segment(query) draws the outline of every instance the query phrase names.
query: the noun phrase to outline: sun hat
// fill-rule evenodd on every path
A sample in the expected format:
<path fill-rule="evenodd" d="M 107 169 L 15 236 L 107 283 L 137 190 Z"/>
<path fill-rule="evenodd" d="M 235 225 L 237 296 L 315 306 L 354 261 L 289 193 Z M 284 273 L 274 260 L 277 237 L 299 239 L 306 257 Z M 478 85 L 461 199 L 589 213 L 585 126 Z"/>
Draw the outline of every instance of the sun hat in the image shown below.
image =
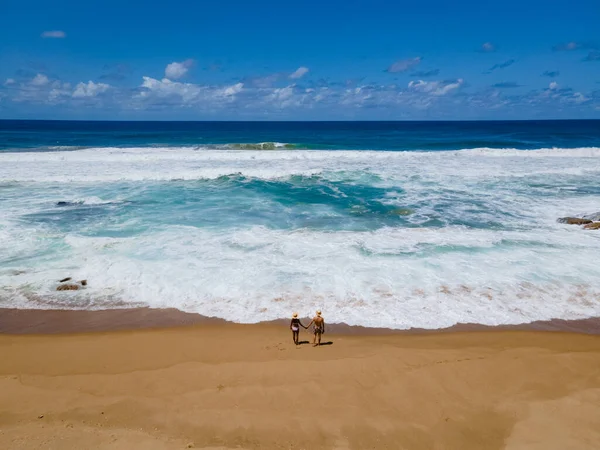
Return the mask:
<path fill-rule="evenodd" d="M 316 313 L 317 315 L 321 315 L 321 310 L 317 310 Z"/>
<path fill-rule="evenodd" d="M 297 318 L 298 317 L 298 313 L 293 313 L 293 318 Z"/>

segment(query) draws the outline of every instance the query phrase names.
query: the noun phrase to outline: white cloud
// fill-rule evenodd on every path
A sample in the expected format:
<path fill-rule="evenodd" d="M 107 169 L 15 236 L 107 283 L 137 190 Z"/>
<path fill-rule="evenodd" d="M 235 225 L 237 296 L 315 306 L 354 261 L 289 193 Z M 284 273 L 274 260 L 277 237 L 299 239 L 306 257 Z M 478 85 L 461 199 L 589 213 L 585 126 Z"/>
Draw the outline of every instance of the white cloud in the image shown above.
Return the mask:
<path fill-rule="evenodd" d="M 428 82 L 423 80 L 414 81 L 410 81 L 408 85 L 408 89 L 420 92 L 427 93 L 431 95 L 438 96 L 442 96 L 447 94 L 454 90 L 458 89 L 462 85 L 464 81 L 463 79 L 459 79 L 453 82 L 433 81 Z"/>
<path fill-rule="evenodd" d="M 65 38 L 67 34 L 63 31 L 57 30 L 53 30 L 55 31 L 46 31 L 41 34 L 42 39 L 43 38 Z"/>
<path fill-rule="evenodd" d="M 459 88 L 463 83 L 463 79 L 459 79 L 455 81 L 455 82 L 447 84 L 439 89 L 433 94 L 435 95 L 444 95 L 454 90 Z"/>
<path fill-rule="evenodd" d="M 167 65 L 165 69 L 165 76 L 170 79 L 178 79 L 184 76 L 189 70 L 193 64 L 193 60 L 189 59 L 182 62 L 174 62 Z"/>
<path fill-rule="evenodd" d="M 144 75 L 141 87 L 146 89 L 138 95 L 142 98 L 147 98 L 154 97 L 163 98 L 175 96 L 179 96 L 184 104 L 193 102 L 200 94 L 203 89 L 201 86 L 189 83 L 184 83 L 172 81 L 166 77 L 160 80 L 145 76 Z"/>
<path fill-rule="evenodd" d="M 440 82 L 436 81 L 429 82 L 422 80 L 419 80 L 415 81 L 410 81 L 408 85 L 409 89 L 412 89 L 417 91 L 428 92 L 432 90 L 434 86 L 435 86 Z"/>
<path fill-rule="evenodd" d="M 579 92 L 575 92 L 572 97 L 571 100 L 573 102 L 578 104 L 581 103 L 587 102 L 589 99 L 588 97 Z"/>
<path fill-rule="evenodd" d="M 223 89 L 222 91 L 222 95 L 227 96 L 232 96 L 237 94 L 241 92 L 243 88 L 243 83 L 238 83 L 236 84 Z"/>
<path fill-rule="evenodd" d="M 571 42 L 562 43 L 554 46 L 552 50 L 559 51 L 565 51 L 582 50 L 595 48 L 595 45 L 588 43 L 571 41 Z"/>
<path fill-rule="evenodd" d="M 30 84 L 34 86 L 43 86 L 47 84 L 48 84 L 49 80 L 47 76 L 43 74 L 38 74 L 31 80 Z"/>
<path fill-rule="evenodd" d="M 291 98 L 294 92 L 294 86 L 288 86 L 286 87 L 273 89 L 271 93 L 268 98 L 274 101 L 283 102 Z"/>
<path fill-rule="evenodd" d="M 10 85 L 15 84 L 15 80 L 11 78 L 7 78 L 4 83 L 5 86 L 9 86 Z"/>
<path fill-rule="evenodd" d="M 107 91 L 111 87 L 107 84 L 101 83 L 94 83 L 92 80 L 87 83 L 80 82 L 76 87 L 72 94 L 72 98 L 96 97 L 97 95 Z"/>
<path fill-rule="evenodd" d="M 495 51 L 495 47 L 491 42 L 487 42 L 483 44 L 482 43 L 481 50 L 483 52 L 493 52 Z"/>
<path fill-rule="evenodd" d="M 361 86 L 345 90 L 340 100 L 340 103 L 345 106 L 358 107 L 362 107 L 366 103 L 374 99 L 374 94 L 377 94 L 379 92 L 375 92 L 368 86 Z"/>
<path fill-rule="evenodd" d="M 184 83 L 175 81 L 165 78 L 158 80 L 150 77 L 144 76 L 141 86 L 142 90 L 133 99 L 149 104 L 163 104 L 189 106 L 193 105 L 216 106 L 233 101 L 239 93 L 243 91 L 244 86 L 241 82 L 233 85 L 221 87 L 200 85 L 191 83 Z"/>
<path fill-rule="evenodd" d="M 71 87 L 71 83 L 62 83 L 58 81 L 52 82 L 52 88 L 48 94 L 48 102 L 52 104 L 60 103 L 72 96 Z"/>
<path fill-rule="evenodd" d="M 252 102 L 262 111 L 280 111 L 287 108 L 294 108 L 313 103 L 314 92 L 308 93 L 303 89 L 299 89 L 294 83 L 287 86 L 279 88 L 273 88 L 257 89 L 253 90 L 249 89 L 241 99 Z"/>
<path fill-rule="evenodd" d="M 290 73 L 289 78 L 294 79 L 299 79 L 309 72 L 309 69 L 306 67 L 299 67 L 298 69 L 291 74 Z"/>
<path fill-rule="evenodd" d="M 422 57 L 416 57 L 409 59 L 401 60 L 397 61 L 387 68 L 386 71 L 391 73 L 404 72 L 417 65 L 421 63 Z"/>
<path fill-rule="evenodd" d="M 287 73 L 274 73 L 266 76 L 252 77 L 247 77 L 243 79 L 244 84 L 251 87 L 262 88 L 268 88 L 272 86 L 282 79 L 289 76 Z"/>
<path fill-rule="evenodd" d="M 516 111 L 548 112 L 553 111 L 593 111 L 600 103 L 600 94 L 596 91 L 576 91 L 550 80 L 542 89 L 514 94 L 508 90 L 493 90 L 488 87 L 476 92 L 464 89 L 466 82 L 461 79 L 442 80 L 414 77 L 400 86 L 396 83 L 362 83 L 322 82 L 300 87 L 289 80 L 290 72 L 281 72 L 279 81 L 282 85 L 258 86 L 242 80 L 225 84 L 197 84 L 162 78 L 143 77 L 135 89 L 90 81 L 70 84 L 42 74 L 22 81 L 15 77 L 13 86 L 0 90 L 3 108 L 8 104 L 35 104 L 61 108 L 84 112 L 84 108 L 94 108 L 107 114 L 112 110 L 135 111 L 140 114 L 161 114 L 165 117 L 177 111 L 187 117 L 252 118 L 264 117 L 283 118 L 365 118 L 430 117 L 449 118 L 458 112 L 469 117 L 488 114 Z M 13 83 L 5 78 L 0 84 Z"/>

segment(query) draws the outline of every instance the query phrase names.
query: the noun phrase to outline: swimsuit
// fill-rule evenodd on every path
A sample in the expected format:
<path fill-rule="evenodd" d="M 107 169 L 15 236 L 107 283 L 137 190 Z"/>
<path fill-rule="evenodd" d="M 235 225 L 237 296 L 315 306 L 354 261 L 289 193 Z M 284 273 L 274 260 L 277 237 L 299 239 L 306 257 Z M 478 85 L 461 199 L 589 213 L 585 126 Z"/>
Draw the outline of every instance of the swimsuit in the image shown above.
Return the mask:
<path fill-rule="evenodd" d="M 300 320 L 295 318 L 293 319 L 292 320 L 292 331 L 296 332 L 299 331 L 299 325 L 298 327 L 299 321 Z"/>

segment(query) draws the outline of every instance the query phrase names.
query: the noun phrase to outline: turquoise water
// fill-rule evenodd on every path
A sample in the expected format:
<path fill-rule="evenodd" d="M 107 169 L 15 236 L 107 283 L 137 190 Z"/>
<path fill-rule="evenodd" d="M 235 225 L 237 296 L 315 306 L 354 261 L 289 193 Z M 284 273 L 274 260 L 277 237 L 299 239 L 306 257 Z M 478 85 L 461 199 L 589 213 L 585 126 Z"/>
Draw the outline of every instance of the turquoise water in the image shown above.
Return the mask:
<path fill-rule="evenodd" d="M 542 135 L 540 122 L 512 124 L 516 129 L 510 138 L 498 130 L 510 130 L 512 123 L 484 124 L 470 135 L 464 131 L 476 124 L 458 125 L 452 139 L 439 130 L 455 124 L 432 124 L 427 132 L 425 123 L 412 130 L 408 124 L 355 124 L 340 143 L 325 144 L 339 137 L 341 124 L 238 124 L 219 125 L 211 131 L 219 140 L 200 133 L 210 124 L 201 124 L 195 132 L 185 131 L 185 139 L 176 129 L 190 124 L 164 125 L 175 134 L 168 146 L 159 142 L 169 131 L 120 123 L 118 131 L 106 131 L 106 124 L 20 124 L 0 131 L 0 305 L 20 308 L 120 308 L 130 306 L 172 307 L 247 323 L 289 316 L 292 311 L 307 314 L 320 307 L 330 320 L 370 326 L 438 328 L 460 322 L 500 324 L 553 318 L 581 318 L 600 314 L 600 269 L 595 261 L 600 250 L 600 233 L 557 223 L 557 217 L 600 212 L 600 148 L 597 122 L 560 123 L 546 129 L 563 148 L 544 142 L 538 149 L 527 149 L 534 135 Z M 435 139 L 455 148 L 468 142 L 521 142 L 513 148 L 468 147 L 457 150 L 433 150 Z M 56 292 L 57 280 L 68 276 L 89 281 L 88 288 L 79 292 Z M 293 142 L 263 151 L 223 143 Z M 426 151 L 390 151 L 407 145 L 407 134 Z M 190 133 L 210 142 L 190 145 Z M 219 126 L 234 128 L 225 136 Z M 301 149 L 322 145 L 322 150 Z"/>

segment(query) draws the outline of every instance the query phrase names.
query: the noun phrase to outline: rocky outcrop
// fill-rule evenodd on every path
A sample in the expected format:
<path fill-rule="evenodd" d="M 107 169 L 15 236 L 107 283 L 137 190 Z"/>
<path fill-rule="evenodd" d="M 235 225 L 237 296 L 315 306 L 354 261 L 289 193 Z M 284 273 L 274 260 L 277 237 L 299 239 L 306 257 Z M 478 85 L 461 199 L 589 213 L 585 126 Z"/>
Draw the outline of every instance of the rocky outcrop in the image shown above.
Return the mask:
<path fill-rule="evenodd" d="M 86 286 L 87 286 L 87 280 L 80 280 L 79 282 L 71 283 L 64 283 L 73 279 L 71 277 L 67 277 L 59 281 L 61 284 L 55 289 L 58 291 L 64 291 L 79 290 Z"/>
<path fill-rule="evenodd" d="M 82 286 L 78 284 L 62 284 L 57 287 L 56 291 L 78 290 L 82 288 Z"/>
<path fill-rule="evenodd" d="M 588 224 L 583 227 L 584 229 L 593 230 L 599 230 L 600 228 L 600 222 L 595 222 Z"/>
<path fill-rule="evenodd" d="M 579 217 L 565 217 L 557 219 L 558 223 L 577 225 L 583 225 L 583 228 L 587 230 L 600 230 L 600 212 L 592 214 L 586 215 Z"/>
<path fill-rule="evenodd" d="M 560 223 L 576 225 L 583 225 L 592 223 L 593 221 L 589 219 L 583 218 L 567 217 L 563 217 L 565 218 L 559 218 L 558 221 Z"/>

